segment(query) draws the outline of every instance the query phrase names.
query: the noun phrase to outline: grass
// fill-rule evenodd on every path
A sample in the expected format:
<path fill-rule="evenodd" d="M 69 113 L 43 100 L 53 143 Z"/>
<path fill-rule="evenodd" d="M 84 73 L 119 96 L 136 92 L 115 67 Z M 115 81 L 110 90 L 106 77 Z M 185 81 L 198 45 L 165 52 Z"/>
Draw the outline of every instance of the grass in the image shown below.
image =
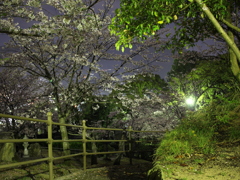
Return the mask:
<path fill-rule="evenodd" d="M 194 159 L 194 162 L 197 164 L 201 164 L 205 162 L 205 159 L 201 158 L 202 159 Z"/>
<path fill-rule="evenodd" d="M 220 175 L 222 176 L 226 176 L 228 174 L 225 172 L 221 172 Z"/>
<path fill-rule="evenodd" d="M 219 142 L 228 141 L 230 142 L 239 140 L 240 134 L 240 93 L 234 93 L 234 96 L 230 96 L 220 97 L 209 104 L 200 110 L 187 113 L 186 117 L 180 121 L 179 125 L 173 130 L 165 134 L 157 149 L 156 149 L 154 162 L 155 162 L 153 169 L 156 171 L 157 168 L 162 169 L 160 165 L 171 165 L 172 163 L 176 163 L 184 166 L 184 163 L 187 163 L 188 157 L 192 157 L 198 154 L 206 155 L 205 157 L 215 154 L 215 150 Z M 193 163 L 198 164 L 204 163 L 204 158 L 197 158 L 193 159 Z"/>
<path fill-rule="evenodd" d="M 196 152 L 205 154 L 209 154 L 214 152 L 214 146 L 212 145 L 213 141 L 214 132 L 212 128 L 208 126 L 206 126 L 203 128 L 199 129 L 198 126 L 194 126 L 189 120 L 184 122 L 178 127 L 172 131 L 167 133 L 164 138 L 161 142 L 160 145 L 156 151 L 155 155 L 158 160 L 171 162 L 176 161 L 177 156 L 178 157 L 183 157 L 188 156 L 195 153 Z"/>
<path fill-rule="evenodd" d="M 238 140 L 240 137 L 240 126 L 236 126 L 238 127 L 233 127 L 229 128 L 229 138 L 231 141 Z"/>

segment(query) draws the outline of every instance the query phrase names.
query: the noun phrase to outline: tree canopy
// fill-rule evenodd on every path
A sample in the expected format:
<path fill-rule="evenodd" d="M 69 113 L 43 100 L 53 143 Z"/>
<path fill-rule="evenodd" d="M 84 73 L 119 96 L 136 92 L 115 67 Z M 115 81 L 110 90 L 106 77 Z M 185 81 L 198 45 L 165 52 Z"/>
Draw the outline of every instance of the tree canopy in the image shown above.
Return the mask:
<path fill-rule="evenodd" d="M 200 0 L 156 0 L 152 1 L 144 0 L 141 1 L 135 0 L 130 1 L 126 0 L 121 0 L 121 7 L 115 11 L 116 15 L 112 20 L 113 21 L 109 27 L 112 33 L 119 36 L 119 40 L 115 45 L 118 50 L 121 47 L 127 47 L 131 48 L 132 46 L 131 42 L 135 39 L 142 41 L 146 40 L 150 36 L 155 36 L 155 33 L 160 29 L 164 28 L 168 24 L 175 23 L 175 31 L 167 35 L 169 38 L 169 43 L 165 46 L 158 47 L 160 48 L 169 48 L 173 50 L 179 50 L 190 46 L 194 46 L 194 43 L 200 40 L 204 40 L 207 38 L 216 38 L 224 39 L 229 48 L 231 66 L 233 74 L 239 78 L 239 72 L 240 52 L 235 43 L 236 39 L 239 43 L 239 34 L 240 30 L 238 22 L 239 18 L 239 10 L 240 2 L 236 0 L 208 0 L 204 1 Z"/>
<path fill-rule="evenodd" d="M 161 55 L 150 52 L 150 48 L 157 46 L 162 42 L 151 39 L 145 44 L 135 43 L 136 49 L 125 54 L 116 52 L 114 46 L 116 40 L 116 36 L 110 34 L 107 28 L 111 21 L 111 16 L 110 12 L 114 1 L 112 0 L 104 1 L 103 6 L 100 10 L 96 10 L 91 7 L 98 1 L 85 0 L 87 1 L 77 0 L 63 0 L 29 1 L 25 0 L 23 4 L 19 1 L 7 1 L 3 3 L 0 12 L 2 15 L 2 23 L 6 22 L 4 19 L 8 15 L 9 25 L 6 29 L 11 38 L 10 42 L 6 44 L 4 54 L 2 54 L 1 65 L 7 68 L 20 68 L 30 75 L 43 79 L 50 86 L 49 99 L 49 104 L 55 106 L 59 122 L 66 123 L 78 112 L 77 107 L 82 102 L 87 102 L 91 96 L 95 96 L 104 92 L 104 90 L 109 90 L 114 88 L 115 84 L 123 80 L 126 76 L 142 72 L 154 72 L 159 68 L 151 62 L 161 61 Z M 15 14 L 11 16 L 11 11 L 16 11 L 16 16 L 23 18 L 31 22 L 30 28 L 22 29 L 14 22 Z M 67 130 L 65 126 L 60 126 L 63 139 L 67 139 Z M 50 14 L 43 8 L 46 6 L 53 8 L 57 12 L 54 14 Z M 15 7 L 25 7 L 20 10 Z M 64 150 L 69 149 L 65 145 Z M 6 14 L 3 6 L 7 9 Z"/>
<path fill-rule="evenodd" d="M 236 77 L 234 77 L 229 68 L 229 63 L 226 55 L 225 54 L 214 56 L 207 54 L 197 52 L 193 51 L 189 51 L 182 54 L 179 59 L 175 59 L 173 64 L 172 69 L 168 74 L 168 81 L 170 88 L 174 91 L 180 96 L 179 100 L 184 102 L 187 98 L 191 97 L 195 99 L 194 107 L 201 108 L 207 105 L 220 96 L 234 92 L 238 91 L 238 85 Z"/>
<path fill-rule="evenodd" d="M 140 2 L 137 0 L 130 1 L 126 0 L 121 0 L 121 4 L 120 8 L 115 11 L 116 15 L 112 20 L 112 24 L 110 26 L 111 32 L 118 35 L 120 38 L 116 46 L 118 47 L 122 45 L 129 47 L 128 43 L 130 43 L 136 37 L 142 40 L 146 39 L 146 36 L 150 35 L 154 35 L 156 31 L 164 27 L 164 25 L 180 20 L 183 24 L 183 27 L 186 27 L 186 25 L 190 25 L 189 18 L 196 25 L 200 26 L 201 29 L 202 22 L 206 23 L 206 21 L 204 13 L 207 8 L 215 15 L 215 17 L 223 22 L 231 28 L 239 32 L 240 32 L 240 28 L 239 28 L 232 23 L 227 21 L 226 18 L 232 13 L 226 10 L 230 6 L 236 10 L 239 5 L 239 2 L 232 0 L 225 0 L 221 1 L 215 0 L 208 0 L 203 2 L 202 0 L 191 0 L 187 1 L 183 0 L 156 0 L 152 1 L 144 0 Z M 187 39 L 183 39 L 185 44 L 190 43 Z M 191 29 L 196 33 L 200 29 Z M 199 39 L 199 37 L 189 37 L 195 39 Z M 178 34 L 176 35 L 184 36 L 184 34 Z M 208 33 L 206 32 L 199 32 L 202 33 Z"/>

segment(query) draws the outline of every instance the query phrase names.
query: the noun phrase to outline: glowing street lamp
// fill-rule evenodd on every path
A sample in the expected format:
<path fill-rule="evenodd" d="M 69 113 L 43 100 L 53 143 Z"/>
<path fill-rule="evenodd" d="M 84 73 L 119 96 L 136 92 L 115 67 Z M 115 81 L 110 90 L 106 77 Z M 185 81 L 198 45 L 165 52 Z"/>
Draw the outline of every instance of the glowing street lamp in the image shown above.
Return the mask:
<path fill-rule="evenodd" d="M 193 97 L 188 97 L 186 100 L 186 104 L 190 106 L 194 106 L 195 104 L 195 98 Z"/>

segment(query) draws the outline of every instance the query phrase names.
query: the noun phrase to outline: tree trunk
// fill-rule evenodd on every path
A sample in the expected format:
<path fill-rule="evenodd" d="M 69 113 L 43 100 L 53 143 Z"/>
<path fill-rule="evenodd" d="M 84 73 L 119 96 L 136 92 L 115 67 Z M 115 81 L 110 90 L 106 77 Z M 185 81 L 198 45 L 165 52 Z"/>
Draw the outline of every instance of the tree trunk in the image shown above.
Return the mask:
<path fill-rule="evenodd" d="M 105 142 L 104 144 L 105 148 L 104 147 L 106 153 L 107 152 L 109 151 L 109 142 Z M 110 161 L 112 159 L 109 158 L 110 154 L 104 154 L 104 160 Z M 105 134 L 104 138 L 102 139 L 106 140 L 109 140 L 109 134 Z M 108 126 L 103 126 L 106 127 Z"/>
<path fill-rule="evenodd" d="M 231 48 L 229 46 L 229 58 L 231 66 L 232 73 L 233 73 L 235 77 L 237 77 L 238 80 L 240 80 L 240 71 L 236 55 L 235 54 Z M 228 31 L 228 34 L 230 38 L 234 41 L 234 37 L 232 32 L 230 31 Z"/>
<path fill-rule="evenodd" d="M 9 118 L 7 118 L 5 119 L 6 123 L 6 127 L 7 131 L 11 130 L 11 126 L 10 123 Z"/>
<path fill-rule="evenodd" d="M 66 126 L 60 126 L 60 129 L 62 140 L 68 140 L 68 135 Z M 69 142 L 63 142 L 63 151 L 64 155 L 69 155 L 70 153 L 70 151 Z M 65 125 L 66 121 L 66 117 L 61 117 L 60 115 L 59 120 L 59 122 L 62 123 L 64 123 Z"/>
<path fill-rule="evenodd" d="M 120 165 L 120 162 L 123 155 L 123 153 L 119 153 L 117 157 L 114 161 L 113 165 Z M 125 151 L 125 142 L 119 142 L 119 151 Z M 126 135 L 124 131 L 122 134 L 121 140 L 126 140 Z"/>
<path fill-rule="evenodd" d="M 97 157 L 97 155 L 92 155 L 91 158 L 91 165 L 98 164 Z M 96 142 L 91 142 L 92 147 L 92 151 L 93 153 L 97 153 L 97 149 Z M 98 139 L 95 137 L 90 138 L 93 140 Z"/>
<path fill-rule="evenodd" d="M 237 77 L 238 80 L 240 80 L 240 74 L 239 70 L 240 72 L 239 65 L 237 59 L 237 57 L 233 50 L 232 50 L 230 46 L 229 47 L 229 58 L 231 65 L 231 69 L 235 77 Z M 233 5 L 229 5 L 227 11 L 228 9 L 228 15 L 226 20 L 230 23 L 232 23 L 231 14 L 232 11 L 230 10 L 232 9 L 231 6 Z M 230 39 L 234 42 L 234 36 L 231 30 L 230 31 L 230 27 L 228 31 L 229 32 L 227 32 Z"/>
<path fill-rule="evenodd" d="M 239 81 L 240 80 L 239 73 L 239 69 L 238 65 L 236 61 L 237 60 L 240 62 L 240 52 L 234 41 L 234 38 L 231 37 L 231 33 L 227 34 L 216 19 L 211 12 L 204 2 L 201 0 L 195 0 L 196 3 L 202 8 L 203 12 L 207 15 L 209 19 L 215 27 L 217 30 L 227 43 L 230 48 L 230 61 L 233 73 L 237 77 Z M 234 57 L 233 53 L 234 54 L 235 54 L 236 57 Z M 236 58 L 236 60 L 234 59 Z M 237 67 L 236 65 L 237 64 Z"/>

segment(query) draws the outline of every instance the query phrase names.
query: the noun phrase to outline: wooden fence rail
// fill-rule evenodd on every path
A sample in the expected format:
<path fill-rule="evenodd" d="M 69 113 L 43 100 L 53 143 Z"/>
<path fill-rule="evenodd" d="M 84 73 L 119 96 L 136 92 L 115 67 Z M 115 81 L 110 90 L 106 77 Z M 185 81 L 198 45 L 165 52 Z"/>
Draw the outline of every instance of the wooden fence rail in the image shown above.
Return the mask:
<path fill-rule="evenodd" d="M 19 120 L 32 121 L 37 122 L 46 123 L 48 127 L 48 138 L 46 139 L 0 139 L 0 143 L 29 142 L 47 142 L 48 144 L 48 157 L 39 159 L 26 161 L 22 162 L 13 163 L 4 165 L 0 165 L 0 169 L 7 168 L 39 162 L 48 161 L 49 167 L 49 179 L 52 180 L 54 179 L 53 168 L 53 161 L 56 160 L 68 158 L 81 155 L 83 156 L 83 169 L 86 170 L 87 160 L 87 155 L 107 154 L 118 153 L 131 152 L 132 150 L 132 143 L 135 142 L 142 142 L 140 141 L 133 141 L 132 138 L 132 132 L 147 133 L 147 132 L 154 133 L 152 132 L 159 133 L 165 133 L 162 131 L 141 131 L 133 130 L 130 125 L 128 129 L 106 128 L 87 127 L 86 122 L 84 119 L 82 122 L 82 126 L 66 124 L 58 123 L 52 121 L 52 114 L 51 112 L 47 113 L 47 114 L 47 120 L 45 120 L 30 118 L 16 116 L 4 114 L 0 114 L 0 118 L 10 118 Z M 91 153 L 87 152 L 86 143 L 88 143 L 89 142 L 128 142 L 129 144 L 129 149 L 126 151 L 121 151 L 101 152 L 95 152 Z M 82 139 L 68 140 L 54 140 L 52 137 L 52 125 L 66 126 L 78 128 L 82 128 Z M 92 130 L 97 130 L 120 131 L 127 131 L 128 135 L 127 140 L 91 140 L 87 139 L 86 135 L 86 131 L 91 129 Z M 83 152 L 59 157 L 53 157 L 53 143 L 56 142 L 82 142 L 83 150 Z M 130 163 L 132 163 L 132 158 L 130 155 Z"/>

